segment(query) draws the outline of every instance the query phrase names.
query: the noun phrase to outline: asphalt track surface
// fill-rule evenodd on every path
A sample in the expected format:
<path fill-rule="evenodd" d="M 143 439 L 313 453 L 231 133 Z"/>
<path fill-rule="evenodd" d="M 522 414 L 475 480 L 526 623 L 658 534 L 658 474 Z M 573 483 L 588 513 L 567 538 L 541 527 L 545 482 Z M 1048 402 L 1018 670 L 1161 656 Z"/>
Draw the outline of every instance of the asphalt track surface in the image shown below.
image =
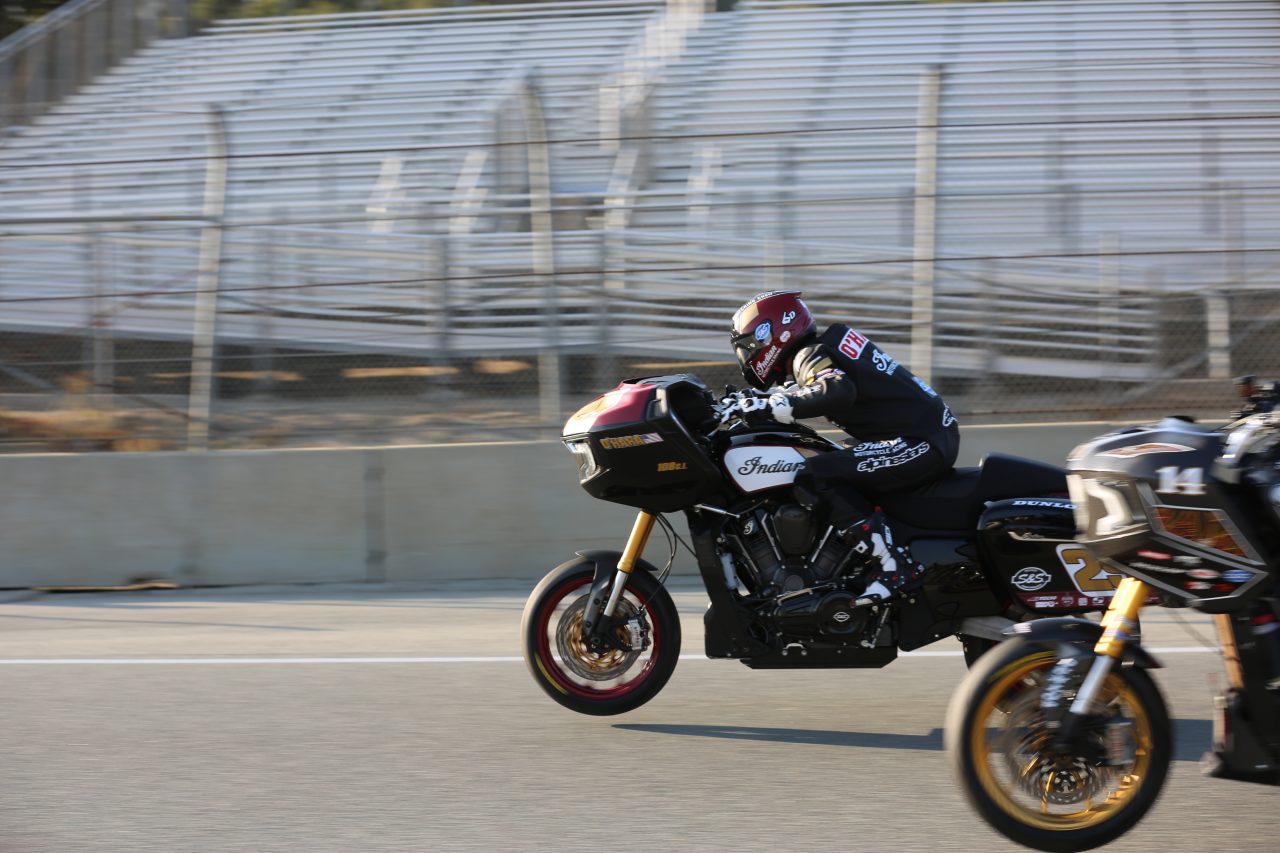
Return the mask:
<path fill-rule="evenodd" d="M 946 703 L 964 668 L 955 642 L 942 642 L 879 671 L 753 672 L 735 663 L 700 659 L 702 592 L 686 584 L 677 588 L 686 654 L 666 690 L 644 708 L 613 719 L 578 716 L 553 703 L 535 686 L 519 657 L 518 625 L 528 584 L 305 587 L 4 597 L 0 592 L 0 851 L 745 851 L 1016 851 L 969 812 L 951 779 L 941 744 Z M 1196 638 L 1161 610 L 1143 614 L 1148 643 L 1169 667 L 1156 676 L 1176 716 L 1176 759 L 1164 795 L 1144 824 L 1108 849 L 1130 851 L 1265 851 L 1278 849 L 1277 789 L 1202 778 L 1196 762 L 1210 739 L 1211 686 L 1222 670 L 1218 658 L 1198 647 L 1213 637 L 1206 618 L 1189 615 Z"/>

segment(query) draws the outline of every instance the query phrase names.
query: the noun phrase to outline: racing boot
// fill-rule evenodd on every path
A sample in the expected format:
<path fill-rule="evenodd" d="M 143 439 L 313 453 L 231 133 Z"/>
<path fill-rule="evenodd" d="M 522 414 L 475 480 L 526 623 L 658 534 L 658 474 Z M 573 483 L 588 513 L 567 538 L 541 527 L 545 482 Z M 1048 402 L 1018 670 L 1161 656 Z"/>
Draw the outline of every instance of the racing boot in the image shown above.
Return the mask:
<path fill-rule="evenodd" d="M 889 599 L 898 593 L 917 586 L 925 571 L 924 567 L 914 559 L 906 548 L 895 545 L 884 514 L 878 510 L 867 518 L 839 530 L 842 538 L 864 557 L 866 567 L 863 574 L 866 586 L 855 602 L 855 606 L 865 606 Z"/>

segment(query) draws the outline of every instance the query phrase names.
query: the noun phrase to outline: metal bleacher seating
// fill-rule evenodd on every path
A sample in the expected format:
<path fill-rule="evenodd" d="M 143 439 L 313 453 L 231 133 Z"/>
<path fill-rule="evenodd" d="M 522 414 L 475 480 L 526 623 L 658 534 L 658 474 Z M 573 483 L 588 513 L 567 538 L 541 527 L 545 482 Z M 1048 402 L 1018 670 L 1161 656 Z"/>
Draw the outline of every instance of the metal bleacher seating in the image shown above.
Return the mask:
<path fill-rule="evenodd" d="M 772 237 L 799 265 L 846 261 L 846 266 L 800 268 L 798 276 L 815 298 L 863 317 L 872 337 L 899 345 L 909 340 L 917 113 L 922 74 L 932 65 L 941 68 L 937 181 L 937 255 L 972 259 L 941 264 L 937 270 L 936 332 L 942 369 L 1140 378 L 1152 375 L 1158 344 L 1157 292 L 1198 290 L 1223 279 L 1222 260 L 1160 254 L 1181 248 L 1225 249 L 1271 242 L 1266 233 L 1280 212 L 1280 195 L 1268 178 L 1280 163 L 1280 153 L 1265 142 L 1279 131 L 1280 66 L 1271 60 L 1280 41 L 1280 14 L 1272 4 L 1251 2 L 817 3 L 753 0 L 733 15 L 711 17 L 656 91 L 653 179 L 635 195 L 654 209 L 636 211 L 631 223 L 650 246 L 666 231 L 665 250 L 716 239 Z M 703 293 L 727 292 L 723 301 L 703 304 L 708 324 L 730 307 L 729 274 L 700 278 Z M 629 285 L 679 291 L 693 284 L 633 273 Z M 1258 259 L 1263 277 L 1278 258 Z M 1255 281 L 1242 270 L 1236 289 Z M 1123 251 L 1124 259 L 1085 257 Z"/>
<path fill-rule="evenodd" d="M 664 11 L 658 0 L 594 1 L 221 22 L 197 37 L 157 42 L 0 144 L 0 295 L 85 293 L 108 286 L 150 294 L 112 307 L 110 320 L 124 334 L 187 337 L 192 297 L 163 291 L 189 289 L 195 264 L 209 136 L 205 105 L 223 108 L 231 144 L 220 320 L 223 338 L 325 349 L 440 351 L 440 334 L 458 351 L 539 348 L 543 283 L 531 275 L 527 188 L 501 178 L 504 134 L 524 132 L 504 81 L 524 67 L 534 69 L 547 117 L 556 197 L 561 345 L 722 356 L 724 319 L 756 287 L 801 286 L 822 315 L 865 317 L 866 331 L 900 351 L 913 330 L 911 282 L 920 86 L 927 69 L 942 68 L 938 137 L 937 255 L 935 314 L 938 370 L 1145 378 L 1152 372 L 1159 295 L 1223 280 L 1222 260 L 1169 254 L 1191 245 L 1211 251 L 1262 242 L 1280 210 L 1280 192 L 1268 180 L 1277 171 L 1280 11 L 1266 0 L 1099 0 L 942 4 L 879 0 L 752 0 L 696 20 L 650 74 L 648 138 L 622 145 L 643 148 L 649 168 L 628 178 L 612 146 L 601 143 L 601 98 Z M 69 301 L 7 305 L 0 327 L 46 329 L 83 325 L 93 310 Z M 1275 259 L 1263 256 L 1232 272 L 1231 287 L 1249 288 Z M 21 221 L 89 215 L 137 220 L 89 227 Z"/>
<path fill-rule="evenodd" d="M 441 235 L 447 234 L 457 181 L 469 153 L 489 146 L 499 122 L 520 123 L 519 105 L 494 99 L 506 74 L 532 67 L 547 116 L 549 137 L 591 141 L 555 147 L 556 171 L 602 188 L 613 161 L 597 144 L 596 86 L 659 6 L 656 0 L 594 0 L 587 2 L 225 21 L 196 37 L 156 42 L 0 144 L 0 220 L 8 220 L 7 238 L 0 242 L 0 293 L 68 295 L 107 286 L 130 291 L 188 291 L 168 299 L 161 293 L 111 307 L 111 323 L 123 333 L 183 337 L 190 334 L 191 286 L 196 266 L 209 140 L 208 106 L 223 110 L 231 154 L 226 205 L 220 337 L 232 341 L 270 334 L 280 343 L 336 348 L 411 351 L 424 347 L 424 321 L 443 313 L 429 307 L 441 297 Z M 5 311 L 10 327 L 75 328 L 92 308 L 69 301 L 14 305 Z M 494 255 L 483 234 L 450 237 L 450 268 L 464 268 L 472 255 Z M 513 235 L 505 253 L 506 266 L 527 265 L 529 234 Z M 73 221 L 81 217 L 120 220 L 90 226 L 103 235 L 90 240 Z M 91 280 L 94 263 L 111 268 L 96 285 Z M 393 323 L 413 313 L 408 330 Z"/>

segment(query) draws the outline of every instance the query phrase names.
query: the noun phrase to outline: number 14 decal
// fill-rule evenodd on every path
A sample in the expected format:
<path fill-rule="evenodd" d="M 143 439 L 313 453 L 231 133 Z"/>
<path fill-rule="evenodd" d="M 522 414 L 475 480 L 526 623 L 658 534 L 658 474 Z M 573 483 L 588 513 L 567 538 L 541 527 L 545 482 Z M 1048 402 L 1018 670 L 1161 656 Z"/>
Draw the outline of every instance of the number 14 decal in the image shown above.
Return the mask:
<path fill-rule="evenodd" d="M 1195 468 L 1181 469 L 1175 466 L 1169 466 L 1158 469 L 1156 473 L 1159 477 L 1158 492 L 1196 496 L 1206 494 L 1203 478 L 1203 468 Z"/>

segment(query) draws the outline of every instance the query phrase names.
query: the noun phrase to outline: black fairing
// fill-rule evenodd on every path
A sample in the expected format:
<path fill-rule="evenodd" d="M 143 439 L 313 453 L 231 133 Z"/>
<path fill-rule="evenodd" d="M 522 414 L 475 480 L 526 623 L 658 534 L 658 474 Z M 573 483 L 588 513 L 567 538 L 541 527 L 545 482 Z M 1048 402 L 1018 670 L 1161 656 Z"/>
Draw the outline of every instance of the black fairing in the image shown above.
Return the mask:
<path fill-rule="evenodd" d="M 992 502 L 984 512 L 979 523 L 981 547 L 984 563 L 1005 588 L 1022 613 L 1068 613 L 1099 609 L 1106 606 L 1116 586 L 1107 577 L 1097 578 L 1101 570 L 1096 561 L 1089 559 L 1088 551 L 1074 541 L 1075 525 L 1072 503 L 1066 499 L 1046 497 L 1042 498 L 1018 498 Z"/>
<path fill-rule="evenodd" d="M 711 410 L 712 397 L 705 385 L 689 374 L 624 381 L 623 386 L 645 386 L 648 394 L 640 411 L 631 420 L 592 425 L 585 433 L 600 470 L 580 483 L 591 496 L 655 513 L 677 511 L 721 493 L 727 488 L 723 476 L 708 455 L 709 444 L 702 436 L 702 431 L 714 417 Z"/>
<path fill-rule="evenodd" d="M 789 428 L 773 424 L 706 438 L 717 421 L 711 407 L 714 400 L 705 384 L 690 374 L 627 380 L 620 386 L 645 395 L 643 405 L 635 407 L 635 414 L 624 420 L 611 419 L 592 425 L 583 432 L 566 435 L 567 439 L 587 438 L 599 470 L 579 478 L 582 486 L 593 497 L 655 513 L 677 512 L 702 502 L 731 503 L 741 494 L 726 476 L 718 461 L 731 448 L 753 444 L 795 448 L 805 454 L 835 450 L 838 446 L 801 425 Z"/>
<path fill-rule="evenodd" d="M 1166 419 L 1158 424 L 1101 437 L 1075 450 L 1069 462 L 1087 526 L 1080 536 L 1102 567 L 1117 578 L 1130 574 L 1158 589 L 1165 596 L 1213 613 L 1237 610 L 1272 586 L 1271 567 L 1276 562 L 1275 523 L 1260 509 L 1268 503 L 1249 482 L 1229 483 L 1214 476 L 1228 434 L 1176 419 Z M 1133 524 L 1126 525 L 1108 519 L 1124 518 L 1114 507 L 1127 504 Z"/>

